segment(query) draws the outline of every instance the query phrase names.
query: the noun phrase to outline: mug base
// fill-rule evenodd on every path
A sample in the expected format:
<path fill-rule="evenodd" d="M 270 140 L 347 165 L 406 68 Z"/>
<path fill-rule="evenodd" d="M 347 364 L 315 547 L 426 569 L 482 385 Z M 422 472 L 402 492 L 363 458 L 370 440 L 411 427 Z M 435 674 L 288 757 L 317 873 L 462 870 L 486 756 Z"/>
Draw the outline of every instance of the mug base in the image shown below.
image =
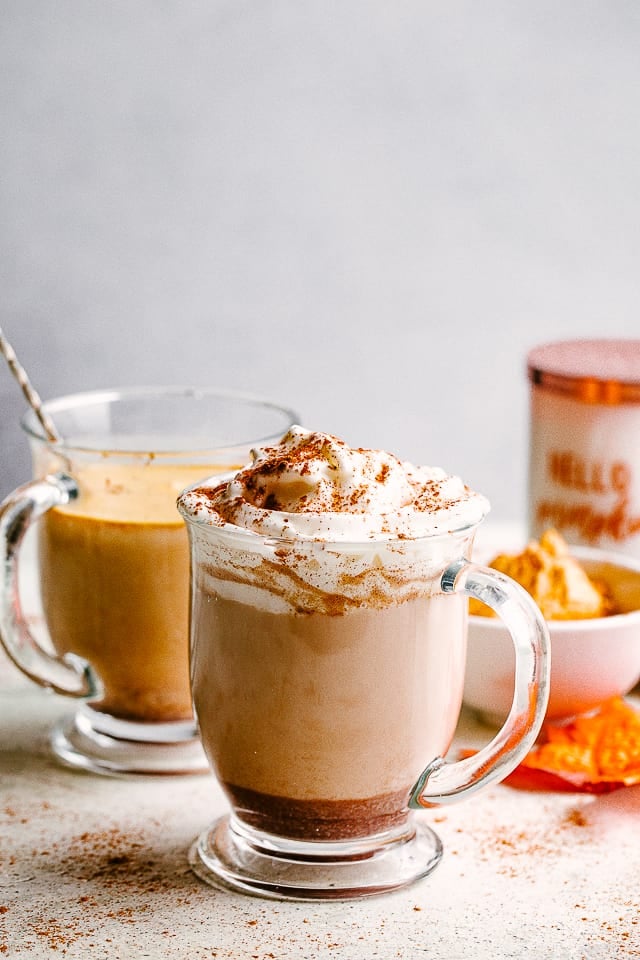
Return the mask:
<path fill-rule="evenodd" d="M 101 713 L 85 704 L 70 716 L 64 718 L 54 727 L 51 737 L 51 746 L 55 757 L 67 767 L 108 776 L 124 776 L 139 775 L 156 776 L 202 774 L 211 772 L 193 721 L 177 721 L 172 723 L 142 724 L 120 720 Z"/>
<path fill-rule="evenodd" d="M 432 872 L 442 859 L 442 844 L 438 835 L 414 816 L 400 829 L 363 839 L 339 842 L 302 842 L 265 834 L 240 822 L 231 814 L 219 819 L 193 843 L 189 855 L 190 866 L 198 877 L 213 886 L 277 900 L 326 901 L 359 899 L 396 890 L 414 883 Z"/>

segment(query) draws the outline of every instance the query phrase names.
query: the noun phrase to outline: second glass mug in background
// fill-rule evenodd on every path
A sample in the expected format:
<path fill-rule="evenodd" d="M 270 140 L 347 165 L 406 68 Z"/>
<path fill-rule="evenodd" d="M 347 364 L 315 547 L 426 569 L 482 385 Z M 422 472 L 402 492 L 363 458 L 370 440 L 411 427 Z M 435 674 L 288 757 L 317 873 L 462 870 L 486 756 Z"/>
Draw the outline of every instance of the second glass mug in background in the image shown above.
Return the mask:
<path fill-rule="evenodd" d="M 291 411 L 257 398 L 200 388 L 138 388 L 77 394 L 44 404 L 63 441 L 54 444 L 46 439 L 35 416 L 30 411 L 22 423 L 31 445 L 34 479 L 7 496 L 0 511 L 3 575 L 0 587 L 0 639 L 13 662 L 36 683 L 83 701 L 76 711 L 53 729 L 52 750 L 65 764 L 99 773 L 176 774 L 208 770 L 193 719 L 188 661 L 189 556 L 187 534 L 175 504 L 178 493 L 198 478 L 237 469 L 249 460 L 251 447 L 278 440 L 297 418 Z M 24 575 L 19 563 L 25 535 L 36 520 L 39 585 L 45 625 L 42 636 L 35 636 L 23 601 Z"/>

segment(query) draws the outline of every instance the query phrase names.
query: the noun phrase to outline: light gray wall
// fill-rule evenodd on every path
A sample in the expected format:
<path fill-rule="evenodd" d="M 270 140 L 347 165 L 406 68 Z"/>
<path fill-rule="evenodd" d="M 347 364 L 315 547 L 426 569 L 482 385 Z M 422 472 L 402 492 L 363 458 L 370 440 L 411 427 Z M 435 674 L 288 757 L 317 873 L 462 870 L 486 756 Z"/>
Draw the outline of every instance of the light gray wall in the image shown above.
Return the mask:
<path fill-rule="evenodd" d="M 564 336 L 639 335 L 640 143 L 640 9 L 634 0 L 616 2 L 356 0 L 3 0 L 0 22 L 1 159 L 0 318 L 44 398 L 97 386 L 189 382 L 249 390 L 296 406 L 305 424 L 456 472 L 491 498 L 497 520 L 524 515 L 527 442 L 526 350 L 535 343 Z M 17 426 L 23 403 L 7 372 L 0 369 L 0 494 L 28 475 L 26 446 Z"/>

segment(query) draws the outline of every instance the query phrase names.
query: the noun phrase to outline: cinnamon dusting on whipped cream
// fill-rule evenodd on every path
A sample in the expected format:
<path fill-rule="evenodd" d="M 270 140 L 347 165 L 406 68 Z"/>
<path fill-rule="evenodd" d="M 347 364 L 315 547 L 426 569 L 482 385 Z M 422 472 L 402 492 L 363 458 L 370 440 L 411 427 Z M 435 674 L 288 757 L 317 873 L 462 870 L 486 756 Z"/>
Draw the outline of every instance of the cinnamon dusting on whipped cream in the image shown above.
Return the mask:
<path fill-rule="evenodd" d="M 184 492 L 179 499 L 180 510 L 193 519 L 216 525 L 231 525 L 263 536 L 352 542 L 381 539 L 405 539 L 449 533 L 478 523 L 488 511 L 488 504 L 484 497 L 471 491 L 458 477 L 448 475 L 439 468 L 415 466 L 381 450 L 352 448 L 335 436 L 293 426 L 278 444 L 253 451 L 253 462 L 230 479 L 215 486 L 201 485 Z"/>

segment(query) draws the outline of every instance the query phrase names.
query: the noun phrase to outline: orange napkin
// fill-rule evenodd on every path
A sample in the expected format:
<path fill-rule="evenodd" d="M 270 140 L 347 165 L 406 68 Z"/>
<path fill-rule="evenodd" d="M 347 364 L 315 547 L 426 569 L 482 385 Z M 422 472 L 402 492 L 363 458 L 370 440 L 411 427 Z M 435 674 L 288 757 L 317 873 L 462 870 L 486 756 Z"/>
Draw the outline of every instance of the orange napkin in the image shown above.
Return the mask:
<path fill-rule="evenodd" d="M 622 787 L 640 783 L 640 713 L 621 698 L 613 698 L 605 703 L 596 711 L 561 724 L 548 722 L 544 725 L 538 742 L 516 769 L 503 781 L 512 787 L 533 790 L 549 790 L 594 793 L 606 793 Z"/>

